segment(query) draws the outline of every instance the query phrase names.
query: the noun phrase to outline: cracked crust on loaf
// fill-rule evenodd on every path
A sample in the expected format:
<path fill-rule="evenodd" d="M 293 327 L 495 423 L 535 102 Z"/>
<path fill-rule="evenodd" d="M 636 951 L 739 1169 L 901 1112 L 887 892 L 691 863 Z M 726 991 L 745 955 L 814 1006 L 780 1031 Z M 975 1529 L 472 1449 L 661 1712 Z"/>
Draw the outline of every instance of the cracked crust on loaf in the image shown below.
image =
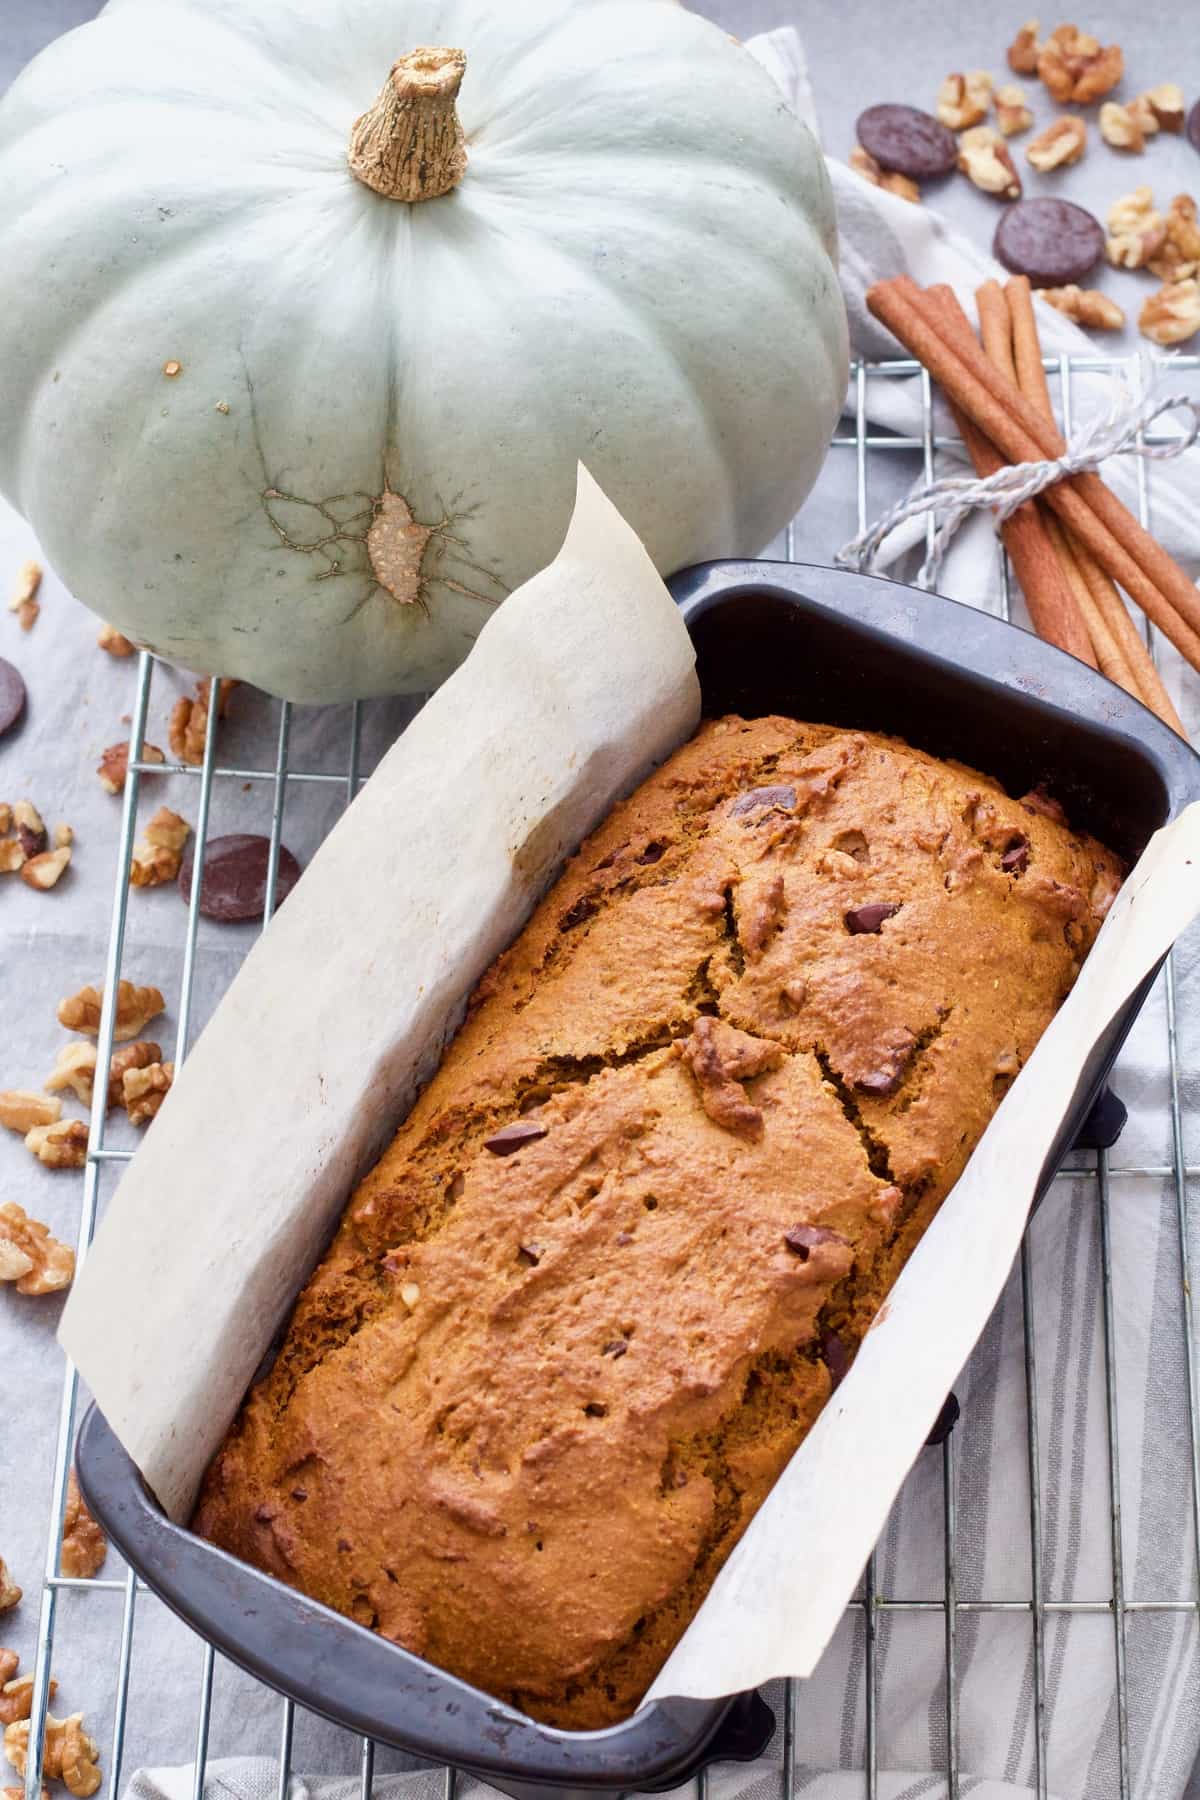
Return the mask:
<path fill-rule="evenodd" d="M 1011 799 L 989 778 L 871 733 L 733 716 L 709 723 L 601 825 L 476 992 L 467 1020 L 390 1148 L 354 1194 L 332 1246 L 299 1299 L 273 1368 L 251 1393 L 207 1475 L 194 1526 L 232 1552 L 537 1718 L 583 1730 L 632 1712 L 732 1547 L 827 1399 L 907 1257 L 1074 978 L 1122 876 L 1116 857 L 1070 828 L 1047 795 Z"/>

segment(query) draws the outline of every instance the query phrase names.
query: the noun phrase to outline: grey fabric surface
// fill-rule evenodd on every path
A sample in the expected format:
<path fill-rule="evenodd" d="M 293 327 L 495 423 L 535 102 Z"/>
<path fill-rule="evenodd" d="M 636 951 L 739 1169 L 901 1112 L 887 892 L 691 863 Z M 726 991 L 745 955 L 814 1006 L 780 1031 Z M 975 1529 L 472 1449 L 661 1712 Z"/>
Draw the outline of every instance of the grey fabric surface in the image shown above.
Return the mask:
<path fill-rule="evenodd" d="M 787 22 L 803 30 L 827 148 L 844 156 L 859 109 L 882 98 L 930 105 L 940 77 L 951 67 L 1001 67 L 1005 43 L 1025 11 L 1004 18 L 978 0 L 955 7 L 862 0 L 799 6 L 783 0 L 721 0 L 698 7 L 741 36 Z M 1054 1491 L 1048 1548 L 1057 1579 L 1071 1592 L 1096 1592 L 1104 1583 L 1106 1475 L 1085 1457 L 1072 1428 L 1104 1403 L 1092 1297 L 1096 1278 L 1095 1222 L 1085 1186 L 1057 1197 L 1041 1224 L 1046 1332 L 1073 1318 L 1062 1340 L 1087 1370 L 1080 1394 L 1055 1389 L 1044 1475 Z M 127 1772 L 140 1761 L 183 1761 L 191 1755 L 201 1657 L 197 1643 L 153 1601 L 138 1606 Z M 959 1450 L 964 1505 L 975 1498 L 1005 1440 L 1019 1442 L 1022 1420 L 1010 1410 L 1019 1385 L 1019 1296 L 1012 1287 L 960 1390 L 969 1407 Z M 64 597 L 57 620 L 48 609 L 37 630 L 46 668 L 70 669 L 54 689 L 62 717 L 62 781 L 91 782 L 89 762 L 76 753 L 83 707 L 111 721 L 128 701 L 128 672 L 90 656 L 91 620 Z M 107 1749 L 112 1726 L 111 1664 L 120 1628 L 120 1596 L 68 1595 L 62 1604 L 57 1669 L 67 1706 L 86 1705 Z M 28 1453 L 0 1457 L 0 1554 L 12 1519 L 43 1515 L 59 1379 L 51 1302 L 35 1325 L 42 1354 L 28 1360 L 31 1386 L 22 1390 L 23 1415 L 37 1427 Z M 1128 50 L 1131 90 L 1170 77 L 1200 83 L 1200 42 L 1181 30 L 1181 17 L 1111 2 L 1090 9 L 1082 23 Z M 92 975 L 103 943 L 83 921 L 49 974 L 30 932 L 0 982 L 3 1005 L 46 1013 L 46 1049 L 59 1039 L 49 1014 L 59 993 Z M 1064 178 L 1063 191 L 1102 212 L 1113 195 L 1146 180 L 1167 192 L 1200 182 L 1200 160 L 1189 179 L 1186 146 L 1160 141 L 1144 159 L 1120 159 L 1095 140 L 1084 164 Z M 942 1695 L 928 1692 L 908 1665 L 909 1625 L 887 1620 L 880 1638 L 881 1666 L 890 1691 L 911 1700 L 907 1723 L 880 1750 L 913 1768 L 937 1766 Z M 213 1754 L 272 1753 L 278 1734 L 278 1701 L 219 1664 L 213 1718 Z M 1174 1324 L 1177 1286 L 1167 1195 L 1156 1188 L 1115 1193 L 1125 1221 L 1124 1250 L 1131 1259 L 1149 1257 L 1165 1321 Z M 820 1764 L 819 1744 L 839 1742 L 849 1764 L 861 1754 L 861 1628 L 848 1628 L 830 1652 L 845 1697 L 843 1718 L 828 1720 L 801 1698 L 801 1759 Z M 914 1556 L 905 1523 L 940 1505 L 940 1463 L 928 1458 L 909 1487 L 883 1548 L 889 1592 L 938 1592 L 939 1568 Z M 0 86 L 45 41 L 96 10 L 89 0 L 6 0 L 0 13 Z M 1186 1508 L 1168 1507 L 1148 1528 L 1128 1576 L 1136 1593 L 1190 1581 Z M 966 1559 L 964 1592 L 995 1592 L 997 1577 L 1022 1592 L 1023 1492 L 995 1496 L 1003 1543 L 998 1563 Z M 1149 1013 L 1129 1054 L 1127 1096 L 1161 1124 L 1163 1095 L 1156 1075 L 1163 1016 Z M 991 1698 L 986 1651 L 1006 1630 L 1002 1621 L 979 1620 L 961 1633 L 967 1718 L 986 1716 Z M 348 1770 L 355 1765 L 356 1742 L 307 1716 L 298 1721 L 294 1765 L 298 1770 Z M 1147 1416 L 1178 1420 L 1177 1342 L 1146 1343 Z M 1112 1627 L 1100 1620 L 1050 1630 L 1048 1651 L 1059 1674 L 1067 1650 L 1109 1667 Z M 994 217 L 993 204 L 956 180 L 939 189 L 935 203 L 961 228 L 986 244 Z M 846 512 L 826 483 L 806 515 L 800 552 L 825 561 Z M 100 823 L 80 848 L 80 868 L 104 890 L 111 876 L 111 846 Z M 216 944 L 202 958 L 200 1013 L 212 1003 L 229 968 L 228 949 Z M 1180 1441 L 1173 1435 L 1161 1448 L 1164 1493 L 1179 1498 L 1188 1485 Z M 64 1234 L 70 1236 L 77 1191 L 46 1175 L 39 1183 Z M 1131 1641 L 1131 1677 L 1152 1633 L 1194 1634 L 1194 1623 L 1149 1619 Z M 168 982 L 151 928 L 138 945 L 130 973 Z M 240 729 L 239 753 L 270 758 L 266 722 L 249 717 Z M 1136 1687 L 1138 1751 L 1156 1726 L 1155 1698 Z M 30 1654 L 35 1613 L 28 1601 L 4 1640 Z M 1140 1419 L 1124 1417 L 1127 1468 L 1145 1453 Z M 1144 1794 L 1177 1795 L 1182 1772 L 1165 1766 Z M 1102 280 L 1124 303 L 1141 289 L 1134 277 L 1111 275 Z M 31 1540 L 25 1585 L 33 1596 L 45 1546 Z M 1026 1778 L 1028 1743 L 1013 1745 L 1007 1779 Z M 1111 1792 L 1111 1766 L 1104 1767 L 1086 1792 Z M 1137 1153 L 1163 1161 L 1167 1144 L 1146 1140 Z M 100 746 L 121 733 L 92 726 L 86 735 Z M 168 697 L 156 680 L 158 736 Z M 1174 1386 L 1169 1408 L 1152 1410 L 1163 1386 Z M 849 1775 L 845 1787 L 821 1786 L 821 1794 L 858 1792 Z M 382 1753 L 380 1770 L 404 1767 L 402 1759 Z M 1 785 L 7 794 L 15 761 L 10 753 Z M 105 1608 L 102 1638 L 91 1630 L 100 1608 Z M 0 1341 L 12 1322 L 0 1305 Z M 908 1791 L 937 1792 L 933 1778 Z M 3 1066 L 0 1082 L 24 1077 Z M 121 1573 L 115 1556 L 104 1573 Z"/>

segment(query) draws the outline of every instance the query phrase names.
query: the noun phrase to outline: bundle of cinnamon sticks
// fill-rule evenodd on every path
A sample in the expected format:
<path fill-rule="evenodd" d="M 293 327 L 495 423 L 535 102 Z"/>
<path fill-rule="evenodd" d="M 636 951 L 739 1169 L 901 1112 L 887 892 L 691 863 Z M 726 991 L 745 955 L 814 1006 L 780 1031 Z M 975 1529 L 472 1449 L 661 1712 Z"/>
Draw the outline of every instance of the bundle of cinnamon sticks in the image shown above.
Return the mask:
<path fill-rule="evenodd" d="M 1094 472 L 1063 479 L 1019 507 L 999 529 L 1037 633 L 1104 673 L 1145 704 L 1182 737 L 1187 735 L 1118 588 L 1118 583 L 1194 667 L 1200 671 L 1200 593 L 1190 579 Z M 876 284 L 866 295 L 871 311 L 939 381 L 976 472 L 986 477 L 1007 464 L 1051 459 L 1065 451 L 1048 390 L 1028 278 L 986 282 L 976 293 L 982 345 L 953 291 L 943 284 L 923 290 L 904 276 Z"/>

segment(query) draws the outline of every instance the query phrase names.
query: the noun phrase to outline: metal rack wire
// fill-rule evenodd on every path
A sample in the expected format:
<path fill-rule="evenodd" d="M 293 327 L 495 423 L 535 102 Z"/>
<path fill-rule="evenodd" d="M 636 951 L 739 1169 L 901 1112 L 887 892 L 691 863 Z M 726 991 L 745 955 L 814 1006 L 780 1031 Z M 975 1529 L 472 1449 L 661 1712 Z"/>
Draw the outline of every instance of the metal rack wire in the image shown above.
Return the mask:
<path fill-rule="evenodd" d="M 1083 1600 L 1044 1591 L 1043 1492 L 1038 1423 L 1040 1385 L 1033 1325 L 1032 1261 L 1027 1236 L 1020 1258 L 1024 1359 L 1023 1389 L 1029 1494 L 1029 1592 L 1017 1599 L 961 1598 L 955 1551 L 959 1532 L 971 1522 L 960 1513 L 954 1434 L 940 1447 L 944 1550 L 941 1592 L 914 1597 L 882 1592 L 874 1555 L 850 1610 L 860 1615 L 862 1735 L 866 1800 L 879 1794 L 880 1626 L 888 1615 L 934 1615 L 943 1628 L 944 1756 L 936 1772 L 956 1800 L 961 1780 L 958 1728 L 960 1619 L 971 1613 L 1014 1614 L 1028 1622 L 1033 1678 L 1029 1701 L 1036 1793 L 1047 1795 L 1046 1624 L 1055 1614 L 1092 1613 L 1109 1619 L 1116 1718 L 1114 1783 L 1123 1800 L 1132 1793 L 1128 1623 L 1137 1612 L 1184 1612 L 1200 1620 L 1200 1433 L 1189 1253 L 1188 1179 L 1199 1172 L 1186 1166 L 1174 968 L 1164 974 L 1170 1153 L 1167 1164 L 1111 1165 L 1106 1152 L 1074 1156 L 1058 1179 L 1095 1183 L 1100 1280 L 1097 1304 L 1103 1352 L 1108 1455 L 1107 1525 L 1112 1579 L 1109 1588 Z M 1116 1177 L 1171 1182 L 1181 1281 L 1179 1323 L 1186 1380 L 1191 1519 L 1191 1576 L 1185 1593 L 1137 1600 L 1127 1594 L 1121 1507 L 1110 1183 Z M 195 838 L 198 864 L 208 833 L 214 783 L 238 781 L 262 792 L 270 839 L 267 894 L 274 895 L 285 800 L 312 783 L 342 789 L 347 804 L 359 788 L 364 706 L 352 708 L 344 768 L 336 774 L 291 767 L 292 708 L 281 703 L 273 767 L 227 767 L 217 760 L 218 708 L 210 707 L 202 766 L 144 763 L 142 753 L 155 668 L 154 658 L 140 654 L 131 721 L 129 775 L 123 798 L 98 1053 L 101 1068 L 112 1052 L 115 996 L 125 950 L 129 868 L 142 773 L 186 775 L 196 781 Z M 108 1793 L 118 1794 L 124 1780 L 134 1657 L 134 1625 L 138 1610 L 160 1604 L 130 1570 L 121 1578 L 72 1579 L 59 1570 L 59 1549 L 77 1409 L 77 1379 L 70 1365 L 65 1368 L 49 1502 L 50 1522 L 35 1666 L 26 1800 L 38 1800 L 41 1775 L 40 1739 L 60 1605 L 66 1590 L 86 1590 L 93 1608 L 111 1608 L 114 1653 L 111 1745 L 104 1759 Z M 875 456 L 916 458 L 931 478 L 937 454 L 957 441 L 935 436 L 929 377 L 909 360 L 855 366 L 851 389 L 853 428 L 834 437 L 831 467 L 853 455 L 857 478 L 857 531 L 867 523 L 869 476 Z M 105 1086 L 98 1082 L 92 1106 L 78 1243 L 81 1261 L 92 1237 L 104 1173 L 133 1153 L 106 1144 Z M 868 383 L 917 378 L 922 383 L 923 427 L 919 437 L 900 437 L 868 429 Z M 195 881 L 188 904 L 177 1003 L 176 1062 L 187 1054 L 193 1026 L 200 887 Z M 217 1658 L 210 1646 L 199 1647 L 200 1677 L 195 1707 L 193 1793 L 203 1800 Z M 785 1683 L 781 1740 L 783 1800 L 794 1793 L 797 1773 L 797 1683 Z M 279 1699 L 278 1795 L 287 1800 L 297 1714 L 290 1700 Z M 1115 359 L 1076 359 L 1046 364 L 1058 376 L 1065 421 L 1069 427 L 1072 373 L 1122 367 Z M 357 1759 L 362 1800 L 371 1800 L 376 1747 L 363 1738 Z M 1150 519 L 1150 467 L 1138 462 L 1142 521 Z M 1172 373 L 1200 368 L 1200 356 L 1173 359 Z M 454 1800 L 455 1770 L 444 1771 L 445 1800 Z M 706 1777 L 699 1777 L 697 1800 L 705 1800 Z"/>

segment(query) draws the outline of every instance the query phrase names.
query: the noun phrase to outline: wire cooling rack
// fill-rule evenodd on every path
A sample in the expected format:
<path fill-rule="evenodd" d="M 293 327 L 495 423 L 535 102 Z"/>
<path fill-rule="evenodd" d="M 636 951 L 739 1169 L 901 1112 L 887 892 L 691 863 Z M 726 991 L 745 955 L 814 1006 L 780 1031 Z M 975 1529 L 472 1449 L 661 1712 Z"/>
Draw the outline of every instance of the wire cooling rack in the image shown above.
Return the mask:
<path fill-rule="evenodd" d="M 1104 1509 L 1111 1583 L 1085 1599 L 1046 1592 L 1038 1411 L 1048 1387 L 1037 1366 L 1029 1239 L 1022 1247 L 1019 1270 L 1023 1323 L 1025 1441 L 1028 1470 L 1028 1592 L 1019 1598 L 961 1598 L 955 1546 L 972 1521 L 957 1483 L 955 1433 L 941 1445 L 943 1567 L 934 1591 L 916 1598 L 882 1591 L 873 1554 L 850 1611 L 861 1618 L 859 1699 L 866 1798 L 879 1792 L 881 1689 L 879 1643 L 884 1620 L 900 1615 L 932 1615 L 942 1637 L 940 1754 L 927 1765 L 953 1799 L 973 1785 L 961 1771 L 958 1724 L 960 1631 L 966 1614 L 1017 1615 L 1027 1632 L 1033 1667 L 1028 1699 L 1035 1793 L 1045 1797 L 1053 1785 L 1047 1759 L 1047 1621 L 1057 1614 L 1098 1614 L 1106 1638 L 1116 1710 L 1114 1765 L 1104 1784 L 1124 1800 L 1134 1792 L 1130 1749 L 1132 1717 L 1129 1625 L 1137 1613 L 1188 1613 L 1194 1625 L 1200 1615 L 1200 1443 L 1189 1253 L 1188 1176 L 1184 1143 L 1174 966 L 1164 973 L 1170 1161 L 1129 1167 L 1104 1152 L 1074 1153 L 1057 1182 L 1088 1182 L 1095 1190 L 1094 1228 L 1098 1235 L 1099 1291 L 1086 1302 L 1097 1307 L 1107 1431 L 1107 1503 Z M 1117 1177 L 1171 1184 L 1180 1276 L 1178 1331 L 1186 1390 L 1191 1529 L 1188 1591 L 1136 1600 L 1127 1592 L 1119 1462 L 1117 1345 L 1115 1336 L 1110 1182 Z M 115 995 L 125 946 L 129 867 L 142 772 L 174 773 L 195 778 L 195 860 L 201 865 L 215 783 L 238 782 L 262 797 L 262 827 L 270 836 L 267 919 L 274 892 L 285 798 L 296 804 L 313 784 L 341 790 L 348 804 L 359 788 L 364 703 L 352 707 L 344 770 L 333 774 L 291 766 L 292 708 L 281 702 L 273 767 L 228 767 L 217 760 L 218 708 L 210 706 L 202 766 L 151 763 L 141 760 L 156 660 L 141 653 L 131 720 L 129 776 L 124 792 L 98 1054 L 101 1069 L 112 1052 Z M 125 1756 L 134 1681 L 135 1620 L 138 1610 L 160 1605 L 130 1570 L 121 1579 L 79 1579 L 61 1575 L 58 1558 L 78 1399 L 76 1375 L 65 1367 L 51 1488 L 47 1564 L 41 1597 L 26 1800 L 38 1800 L 41 1771 L 40 1739 L 61 1600 L 66 1590 L 85 1590 L 91 1607 L 109 1609 L 112 1650 L 112 1743 L 100 1746 L 108 1793 L 116 1795 L 129 1774 Z M 834 437 L 829 469 L 852 455 L 856 471 L 856 519 L 844 519 L 846 538 L 867 525 L 870 478 L 885 459 L 890 470 L 933 477 L 938 453 L 959 443 L 935 434 L 929 378 L 914 362 L 901 360 L 854 366 L 850 393 L 853 428 Z M 923 422 L 920 436 L 904 437 L 868 429 L 868 384 L 917 378 L 922 382 Z M 81 1260 L 92 1236 L 103 1172 L 133 1153 L 106 1145 L 105 1084 L 98 1081 L 92 1106 L 78 1245 Z M 198 1682 L 190 1734 L 194 1800 L 203 1797 L 212 1716 L 215 1652 L 197 1640 Z M 187 1053 L 193 1023 L 200 886 L 194 881 L 188 905 L 177 1001 L 176 1062 Z M 783 1800 L 795 1794 L 800 1774 L 796 1682 L 785 1683 L 781 1740 Z M 1071 373 L 1123 370 L 1137 380 L 1140 371 L 1132 359 L 1047 359 L 1047 370 L 1058 377 L 1065 426 L 1070 425 Z M 278 1698 L 278 1795 L 287 1800 L 297 1708 Z M 371 1800 L 376 1746 L 362 1738 L 357 1759 L 362 1800 Z M 1150 466 L 1139 458 L 1140 509 L 1148 523 Z M 1173 358 L 1172 375 L 1200 368 L 1200 356 Z M 457 1772 L 444 1770 L 444 1800 L 453 1800 Z M 164 1702 L 182 1710 L 190 1696 L 173 1692 Z M 791 557 L 795 534 L 789 527 L 784 546 Z M 706 1775 L 692 1784 L 705 1800 Z M 1002 583 L 1004 612 L 1008 607 L 1007 568 Z"/>

